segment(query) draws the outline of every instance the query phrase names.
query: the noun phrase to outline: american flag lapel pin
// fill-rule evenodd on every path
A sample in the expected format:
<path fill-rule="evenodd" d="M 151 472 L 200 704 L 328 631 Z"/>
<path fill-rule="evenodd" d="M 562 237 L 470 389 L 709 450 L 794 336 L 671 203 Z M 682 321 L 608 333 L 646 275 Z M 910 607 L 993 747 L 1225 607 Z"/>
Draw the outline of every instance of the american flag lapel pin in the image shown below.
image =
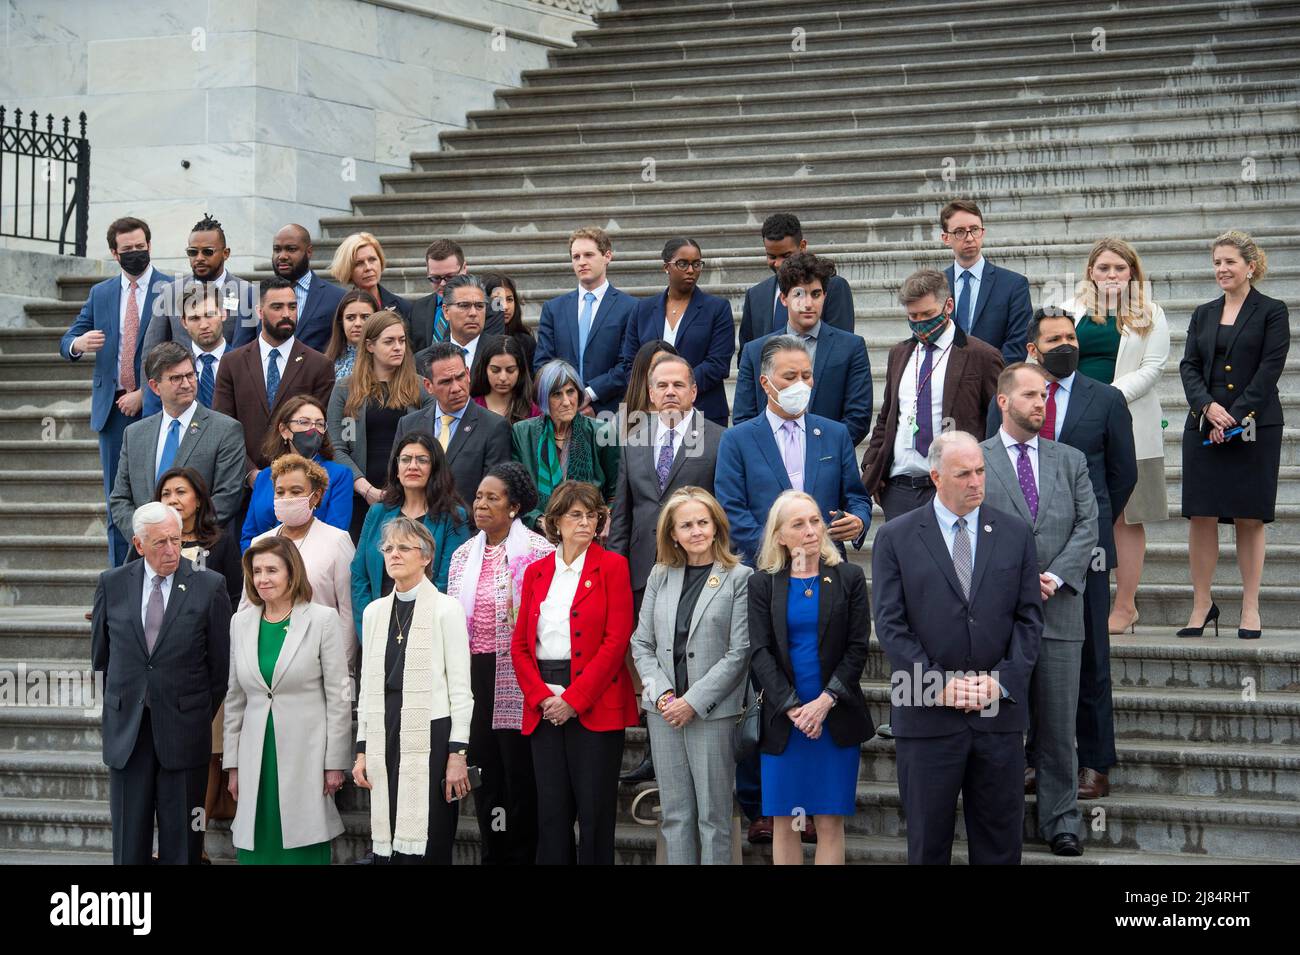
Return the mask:
<path fill-rule="evenodd" d="M 820 428 L 814 428 L 812 433 L 816 436 L 820 436 L 821 432 Z"/>

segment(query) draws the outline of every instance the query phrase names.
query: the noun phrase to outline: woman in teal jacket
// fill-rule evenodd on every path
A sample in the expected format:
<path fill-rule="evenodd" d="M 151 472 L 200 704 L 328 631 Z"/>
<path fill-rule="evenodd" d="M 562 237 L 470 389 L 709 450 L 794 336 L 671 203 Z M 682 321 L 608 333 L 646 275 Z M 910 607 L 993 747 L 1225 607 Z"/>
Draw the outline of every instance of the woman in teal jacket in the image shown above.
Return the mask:
<path fill-rule="evenodd" d="M 470 535 L 471 529 L 464 506 L 457 496 L 452 477 L 442 449 L 431 437 L 422 433 L 410 433 L 398 440 L 391 453 L 387 480 L 382 499 L 371 506 L 366 516 L 351 567 L 353 611 L 359 636 L 364 609 L 370 602 L 387 594 L 394 585 L 386 573 L 383 556 L 379 549 L 382 526 L 401 515 L 422 521 L 435 540 L 434 583 L 438 590 L 445 593 L 452 554 Z"/>

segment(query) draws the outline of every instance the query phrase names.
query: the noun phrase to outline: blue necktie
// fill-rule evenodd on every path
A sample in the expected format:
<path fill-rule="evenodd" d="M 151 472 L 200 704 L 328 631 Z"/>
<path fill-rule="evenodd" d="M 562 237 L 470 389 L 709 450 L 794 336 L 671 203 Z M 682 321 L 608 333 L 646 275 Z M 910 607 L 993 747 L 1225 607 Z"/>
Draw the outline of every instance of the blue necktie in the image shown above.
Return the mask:
<path fill-rule="evenodd" d="M 161 457 L 158 466 L 154 482 L 165 472 L 173 466 L 179 445 L 179 439 L 180 423 L 178 419 L 173 419 L 169 427 L 164 443 Z"/>
<path fill-rule="evenodd" d="M 585 374 L 583 366 L 587 340 L 592 323 L 593 307 L 596 298 L 593 292 L 587 291 L 583 297 L 583 305 L 579 318 L 579 370 L 579 376 L 585 380 Z"/>
<path fill-rule="evenodd" d="M 269 354 L 266 387 L 268 407 L 273 409 L 280 380 L 280 372 L 278 367 L 279 351 L 273 347 Z"/>
<path fill-rule="evenodd" d="M 774 306 L 774 314 L 772 332 L 784 332 L 788 323 L 788 308 L 779 296 L 775 299 Z"/>
<path fill-rule="evenodd" d="M 914 447 L 922 457 L 928 454 L 933 438 L 933 417 L 931 381 L 932 371 L 932 358 L 936 345 L 926 344 L 924 357 L 919 374 L 923 380 L 916 397 L 916 429 L 914 433 Z"/>
<path fill-rule="evenodd" d="M 198 387 L 198 395 L 200 403 L 210 409 L 214 392 L 214 381 L 215 377 L 213 367 L 216 361 L 215 357 L 210 354 L 202 354 L 199 359 L 202 366 Z"/>
<path fill-rule="evenodd" d="M 969 332 L 970 326 L 970 289 L 972 276 L 969 270 L 964 270 L 961 274 L 960 279 L 962 286 L 956 308 L 958 324 L 963 332 Z"/>
<path fill-rule="evenodd" d="M 434 320 L 433 340 L 436 342 L 446 341 L 448 337 L 449 327 L 443 311 L 443 301 L 442 296 L 438 296 L 436 302 Z"/>

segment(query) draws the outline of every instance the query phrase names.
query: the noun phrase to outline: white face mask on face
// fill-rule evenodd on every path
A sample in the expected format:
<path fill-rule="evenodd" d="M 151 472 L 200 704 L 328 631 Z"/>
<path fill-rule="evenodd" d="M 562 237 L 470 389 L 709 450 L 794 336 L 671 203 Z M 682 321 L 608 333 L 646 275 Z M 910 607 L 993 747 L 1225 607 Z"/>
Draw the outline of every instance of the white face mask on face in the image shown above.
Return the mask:
<path fill-rule="evenodd" d="M 776 400 L 783 411 L 793 416 L 801 416 L 806 410 L 810 400 L 811 388 L 808 384 L 802 381 L 798 381 L 776 392 Z"/>

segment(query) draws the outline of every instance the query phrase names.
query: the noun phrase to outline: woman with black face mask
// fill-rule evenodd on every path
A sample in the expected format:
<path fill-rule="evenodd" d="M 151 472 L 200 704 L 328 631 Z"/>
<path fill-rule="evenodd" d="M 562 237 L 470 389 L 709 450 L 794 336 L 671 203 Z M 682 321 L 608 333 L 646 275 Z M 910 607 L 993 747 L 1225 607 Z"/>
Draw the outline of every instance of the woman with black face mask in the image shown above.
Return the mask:
<path fill-rule="evenodd" d="M 330 479 L 316 513 L 316 517 L 330 525 L 348 531 L 352 515 L 352 475 L 350 469 L 334 460 L 334 450 L 326 431 L 326 412 L 311 395 L 300 395 L 285 402 L 270 423 L 263 448 L 267 460 L 272 462 L 284 453 L 296 453 L 323 466 Z M 270 466 L 260 471 L 256 477 L 248 510 L 241 532 L 241 552 L 249 547 L 254 537 L 275 527 L 280 523 L 275 514 L 272 476 Z"/>

